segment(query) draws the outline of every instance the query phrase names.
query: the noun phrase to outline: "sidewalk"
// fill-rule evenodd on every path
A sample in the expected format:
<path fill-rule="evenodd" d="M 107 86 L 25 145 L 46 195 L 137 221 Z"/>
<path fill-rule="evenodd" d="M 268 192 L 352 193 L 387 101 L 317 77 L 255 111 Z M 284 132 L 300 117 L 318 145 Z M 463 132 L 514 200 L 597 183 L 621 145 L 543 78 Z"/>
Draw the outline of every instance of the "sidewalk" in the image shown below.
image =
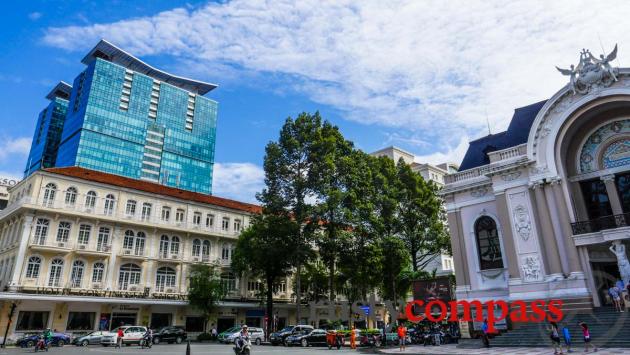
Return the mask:
<path fill-rule="evenodd" d="M 383 354 L 409 354 L 456 355 L 487 355 L 549 355 L 554 353 L 552 347 L 540 348 L 518 348 L 506 347 L 485 349 L 466 349 L 456 348 L 453 344 L 438 346 L 416 346 L 418 345 L 407 346 L 406 351 L 402 352 L 397 348 L 385 349 L 378 351 Z M 612 348 L 600 349 L 595 354 L 602 355 L 625 354 L 630 354 L 630 349 Z M 574 348 L 572 354 L 592 354 L 594 352 L 584 353 L 582 348 Z"/>

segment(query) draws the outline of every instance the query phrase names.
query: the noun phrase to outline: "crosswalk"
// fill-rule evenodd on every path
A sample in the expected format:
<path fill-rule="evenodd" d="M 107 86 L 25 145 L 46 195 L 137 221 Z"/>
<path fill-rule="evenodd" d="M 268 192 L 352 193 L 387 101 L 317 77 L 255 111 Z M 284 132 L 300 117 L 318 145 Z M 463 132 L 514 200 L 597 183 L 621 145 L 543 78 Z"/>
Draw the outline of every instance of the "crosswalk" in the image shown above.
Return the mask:
<path fill-rule="evenodd" d="M 498 347 L 486 349 L 464 349 L 458 348 L 454 345 L 444 345 L 439 347 L 423 346 L 408 346 L 405 351 L 401 351 L 397 348 L 384 349 L 379 352 L 385 354 L 416 354 L 439 355 L 527 355 L 549 355 L 554 353 L 552 347 L 540 348 L 528 348 L 524 347 L 518 348 L 512 348 Z M 630 349 L 611 348 L 599 349 L 595 354 L 600 355 L 607 355 L 630 354 Z M 594 352 L 584 353 L 583 348 L 575 348 L 570 354 L 589 354 Z"/>

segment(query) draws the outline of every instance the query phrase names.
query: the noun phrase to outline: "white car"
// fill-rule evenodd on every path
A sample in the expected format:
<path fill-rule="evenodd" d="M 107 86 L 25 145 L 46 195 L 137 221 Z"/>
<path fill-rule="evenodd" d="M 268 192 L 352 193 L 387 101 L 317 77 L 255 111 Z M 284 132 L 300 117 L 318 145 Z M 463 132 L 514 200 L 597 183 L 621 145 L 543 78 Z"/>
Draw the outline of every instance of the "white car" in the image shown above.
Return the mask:
<path fill-rule="evenodd" d="M 118 329 L 122 329 L 124 334 L 123 339 L 123 344 L 127 345 L 134 344 L 139 344 L 147 330 L 147 328 L 143 326 L 123 326 L 114 329 L 110 332 L 104 334 L 101 340 L 101 345 L 106 346 L 112 345 L 116 345 L 118 337 L 117 335 Z"/>
<path fill-rule="evenodd" d="M 250 338 L 251 343 L 253 343 L 257 345 L 259 345 L 265 340 L 265 336 L 264 332 L 262 328 L 254 327 L 248 327 L 248 331 Z M 228 343 L 234 343 L 236 339 L 240 335 L 240 331 L 238 331 L 226 337 L 225 340 Z"/>

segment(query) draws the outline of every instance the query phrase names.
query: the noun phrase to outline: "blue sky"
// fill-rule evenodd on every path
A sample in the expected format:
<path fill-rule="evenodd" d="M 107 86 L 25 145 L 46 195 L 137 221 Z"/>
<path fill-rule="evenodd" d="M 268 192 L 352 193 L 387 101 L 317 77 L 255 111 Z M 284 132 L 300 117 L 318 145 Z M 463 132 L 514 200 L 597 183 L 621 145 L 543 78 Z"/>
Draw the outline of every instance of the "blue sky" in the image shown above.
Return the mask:
<path fill-rule="evenodd" d="M 579 10 L 593 3 L 557 2 L 515 2 L 509 7 L 487 2 L 433 2 L 399 1 L 385 2 L 253 1 L 236 0 L 227 2 L 145 0 L 141 1 L 18 1 L 3 4 L 0 41 L 0 174 L 21 176 L 38 112 L 46 105 L 45 95 L 58 80 L 71 81 L 82 68 L 81 57 L 102 37 L 150 63 L 169 72 L 219 84 L 219 88 L 206 95 L 219 103 L 214 194 L 251 201 L 262 185 L 261 165 L 266 142 L 275 139 L 283 120 L 302 111 L 320 111 L 324 117 L 340 127 L 345 136 L 367 152 L 393 144 L 417 154 L 421 162 L 461 161 L 468 141 L 487 133 L 486 119 L 495 132 L 506 128 L 514 108 L 547 98 L 567 83 L 555 70 L 554 65 L 567 67 L 578 60 L 578 51 L 585 46 L 597 54 L 619 42 L 619 65 L 630 55 L 630 43 L 624 47 L 629 27 L 624 17 L 629 4 L 620 2 L 586 12 Z"/>

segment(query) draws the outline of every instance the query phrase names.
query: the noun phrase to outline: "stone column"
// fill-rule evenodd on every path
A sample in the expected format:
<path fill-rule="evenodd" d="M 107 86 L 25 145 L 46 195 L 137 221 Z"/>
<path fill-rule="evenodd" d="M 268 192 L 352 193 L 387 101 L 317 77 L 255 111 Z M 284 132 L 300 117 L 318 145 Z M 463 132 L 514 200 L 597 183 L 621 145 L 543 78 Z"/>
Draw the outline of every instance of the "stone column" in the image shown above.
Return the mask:
<path fill-rule="evenodd" d="M 585 274 L 587 286 L 592 296 L 594 307 L 600 307 L 601 303 L 599 297 L 596 286 L 595 285 L 594 276 L 591 269 L 590 260 L 587 247 L 583 246 L 577 248 L 579 257 L 583 267 Z"/>
<path fill-rule="evenodd" d="M 448 220 L 451 238 L 451 242 L 453 255 L 456 281 L 456 286 L 470 286 L 469 269 L 466 252 L 466 249 L 461 231 L 461 215 L 459 210 L 448 212 Z"/>
<path fill-rule="evenodd" d="M 560 224 L 560 218 L 558 212 L 558 208 L 553 190 L 550 185 L 543 185 L 544 193 L 548 208 L 550 220 L 552 225 L 553 235 L 560 259 L 562 273 L 566 276 L 570 275 L 570 269 L 567 257 L 566 248 L 562 238 L 563 233 Z"/>
<path fill-rule="evenodd" d="M 112 234 L 109 260 L 107 266 L 107 275 L 105 280 L 105 284 L 103 288 L 107 290 L 113 290 L 115 283 L 115 278 L 117 266 L 116 264 L 118 255 L 121 248 L 122 240 L 122 229 L 119 227 L 115 227 Z"/>
<path fill-rule="evenodd" d="M 586 203 L 585 203 L 580 184 L 579 182 L 569 182 L 568 186 L 572 196 L 576 213 L 576 221 L 585 221 L 589 219 L 588 213 L 586 209 Z"/>
<path fill-rule="evenodd" d="M 615 176 L 616 175 L 612 174 L 601 176 L 601 180 L 604 182 L 606 189 L 607 194 L 610 202 L 612 211 L 614 215 L 623 214 L 623 208 L 618 194 L 617 187 L 615 181 Z"/>
<path fill-rule="evenodd" d="M 536 213 L 539 226 L 539 239 L 542 252 L 545 258 L 549 274 L 562 274 L 562 269 L 560 256 L 558 252 L 558 247 L 556 243 L 552 224 L 546 202 L 542 183 L 537 183 L 532 186 L 534 194 L 534 199 L 536 207 Z"/>
<path fill-rule="evenodd" d="M 505 258 L 507 261 L 507 265 L 510 278 L 520 279 L 520 274 L 518 264 L 518 256 L 517 256 L 515 243 L 512 231 L 512 222 L 510 216 L 510 211 L 507 204 L 507 198 L 505 192 L 503 192 L 496 195 L 496 203 L 498 216 L 501 226 L 504 248 L 506 254 Z"/>
<path fill-rule="evenodd" d="M 568 206 L 565 199 L 560 180 L 554 180 L 551 184 L 552 189 L 553 189 L 557 205 L 560 225 L 562 232 L 562 240 L 565 246 L 569 265 L 571 272 L 583 272 L 579 259 L 576 246 L 571 237 L 573 235 L 570 224 L 569 211 Z"/>
<path fill-rule="evenodd" d="M 22 222 L 22 232 L 20 238 L 18 250 L 16 257 L 10 284 L 11 288 L 16 288 L 20 284 L 20 280 L 25 260 L 27 248 L 30 240 L 30 236 L 34 217 L 33 215 L 24 215 Z"/>

